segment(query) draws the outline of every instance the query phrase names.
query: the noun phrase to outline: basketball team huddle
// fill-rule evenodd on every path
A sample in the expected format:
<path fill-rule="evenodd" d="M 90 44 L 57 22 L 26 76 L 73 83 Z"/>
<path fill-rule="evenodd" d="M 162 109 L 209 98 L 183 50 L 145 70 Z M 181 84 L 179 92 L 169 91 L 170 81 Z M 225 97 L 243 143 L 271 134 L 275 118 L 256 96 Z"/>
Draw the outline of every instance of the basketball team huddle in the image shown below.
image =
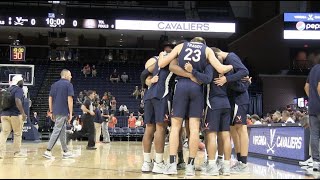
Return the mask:
<path fill-rule="evenodd" d="M 248 89 L 251 83 L 248 70 L 242 63 L 239 57 L 233 53 L 224 52 L 217 48 L 207 46 L 205 40 L 200 37 L 195 37 L 190 42 L 184 41 L 177 44 L 174 48 L 170 45 L 166 45 L 160 54 L 149 59 L 145 65 L 145 69 L 140 76 L 142 84 L 148 88 L 144 97 L 145 109 L 144 122 L 146 126 L 145 132 L 143 138 L 143 151 L 144 161 L 141 170 L 144 172 L 150 172 L 171 175 L 178 174 L 178 170 L 185 170 L 185 176 L 194 176 L 196 170 L 200 170 L 202 175 L 212 176 L 223 175 L 228 176 L 233 173 L 244 173 L 248 172 L 247 160 L 249 140 L 248 136 L 246 119 L 249 103 L 249 98 Z M 206 156 L 203 163 L 200 167 L 195 168 L 195 159 L 197 155 L 200 131 L 204 134 L 204 139 L 206 151 Z M 182 140 L 182 126 L 184 120 L 187 131 L 189 153 L 188 162 L 184 163 Z M 171 125 L 169 137 L 169 158 L 168 163 L 164 163 L 164 156 L 165 134 L 168 123 L 167 119 Z M 238 161 L 231 168 L 231 137 L 233 142 Z M 155 155 L 152 162 L 151 153 L 152 141 L 154 143 Z M 215 156 L 218 150 L 218 157 Z"/>

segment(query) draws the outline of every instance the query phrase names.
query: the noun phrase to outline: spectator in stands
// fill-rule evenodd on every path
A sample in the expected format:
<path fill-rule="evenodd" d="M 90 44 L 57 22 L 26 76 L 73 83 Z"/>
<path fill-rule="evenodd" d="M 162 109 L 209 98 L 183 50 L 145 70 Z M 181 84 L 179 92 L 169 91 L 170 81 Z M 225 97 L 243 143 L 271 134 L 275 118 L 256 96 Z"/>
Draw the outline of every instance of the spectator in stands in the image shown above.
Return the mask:
<path fill-rule="evenodd" d="M 116 82 L 117 80 L 117 84 L 120 80 L 120 79 L 119 75 L 116 70 L 115 68 L 114 71 L 110 76 L 110 80 L 113 84 L 115 80 Z"/>
<path fill-rule="evenodd" d="M 100 102 L 100 104 L 103 104 L 105 106 L 109 106 L 109 102 L 110 103 L 107 93 L 108 92 L 105 92 L 103 97 L 102 98 Z"/>
<path fill-rule="evenodd" d="M 31 118 L 31 121 L 34 127 L 38 130 L 39 128 L 39 124 L 38 126 L 39 120 L 37 114 L 37 112 L 34 112 L 34 114 Z"/>
<path fill-rule="evenodd" d="M 97 73 L 97 71 L 95 65 L 93 65 L 92 68 L 92 77 L 96 77 Z"/>
<path fill-rule="evenodd" d="M 139 116 L 139 117 L 135 124 L 137 128 L 138 127 L 143 127 L 144 123 L 143 121 L 143 117 L 141 116 Z"/>
<path fill-rule="evenodd" d="M 290 116 L 290 112 L 286 110 L 282 112 L 282 121 L 286 123 L 295 123 L 295 122 Z"/>
<path fill-rule="evenodd" d="M 116 114 L 116 106 L 117 102 L 115 98 L 116 97 L 112 97 L 112 100 L 110 102 L 111 112 L 112 114 Z"/>
<path fill-rule="evenodd" d="M 143 88 L 140 90 L 141 99 L 143 99 L 145 92 L 145 88 L 141 87 Z"/>
<path fill-rule="evenodd" d="M 83 67 L 82 71 L 85 76 L 86 78 L 88 74 L 89 75 L 91 73 L 91 69 L 88 63 L 87 65 Z"/>
<path fill-rule="evenodd" d="M 127 116 L 129 113 L 129 111 L 126 105 L 122 104 L 119 108 L 120 116 Z"/>
<path fill-rule="evenodd" d="M 115 114 L 111 114 L 110 117 L 108 124 L 108 127 L 112 128 L 116 128 L 115 127 L 117 123 L 117 118 L 113 115 Z"/>
<path fill-rule="evenodd" d="M 123 71 L 123 75 L 122 73 L 121 77 L 122 80 L 125 84 L 128 80 L 128 76 L 125 71 L 124 73 Z"/>
<path fill-rule="evenodd" d="M 48 109 L 46 116 L 46 118 L 44 124 L 44 128 L 43 126 L 42 131 L 49 132 L 50 132 L 50 131 L 53 127 L 52 128 L 52 123 L 54 123 L 51 118 L 51 115 Z"/>
<path fill-rule="evenodd" d="M 80 131 L 82 129 L 82 125 L 80 123 L 81 119 L 80 121 L 81 117 L 81 115 L 80 115 L 75 118 L 77 119 L 73 121 L 73 131 Z"/>
<path fill-rule="evenodd" d="M 139 92 L 138 86 L 135 86 L 135 89 L 133 93 L 132 92 L 132 96 L 135 96 L 136 98 L 137 100 L 140 94 L 140 90 Z"/>
<path fill-rule="evenodd" d="M 109 106 L 101 105 L 102 119 L 103 119 L 102 128 L 103 139 L 103 143 L 110 143 L 110 137 L 108 129 L 108 122 L 110 117 L 108 107 L 109 109 Z"/>
<path fill-rule="evenodd" d="M 143 102 L 141 103 L 140 104 L 138 112 L 138 115 L 143 117 L 144 115 L 144 103 Z"/>
<path fill-rule="evenodd" d="M 260 117 L 256 114 L 255 114 L 251 116 L 251 119 L 254 125 L 259 125 L 263 123 L 260 121 Z"/>
<path fill-rule="evenodd" d="M 76 103 L 77 105 L 81 105 L 84 101 L 84 96 L 82 90 L 79 94 L 78 99 L 77 97 Z"/>
<path fill-rule="evenodd" d="M 278 111 L 276 111 L 272 116 L 272 122 L 275 123 L 282 123 L 281 118 L 281 113 Z"/>
<path fill-rule="evenodd" d="M 247 114 L 247 118 L 246 119 L 247 125 L 253 125 L 253 123 L 249 114 Z"/>
<path fill-rule="evenodd" d="M 133 116 L 133 113 L 131 113 L 128 119 L 128 127 L 131 128 L 135 128 L 136 126 L 136 121 L 137 121 L 135 116 Z"/>
<path fill-rule="evenodd" d="M 95 131 L 95 141 L 96 143 L 100 143 L 101 130 L 103 119 L 102 121 L 102 116 L 100 108 L 100 105 L 98 104 L 95 105 L 95 111 L 94 109 L 95 113 L 94 121 Z"/>

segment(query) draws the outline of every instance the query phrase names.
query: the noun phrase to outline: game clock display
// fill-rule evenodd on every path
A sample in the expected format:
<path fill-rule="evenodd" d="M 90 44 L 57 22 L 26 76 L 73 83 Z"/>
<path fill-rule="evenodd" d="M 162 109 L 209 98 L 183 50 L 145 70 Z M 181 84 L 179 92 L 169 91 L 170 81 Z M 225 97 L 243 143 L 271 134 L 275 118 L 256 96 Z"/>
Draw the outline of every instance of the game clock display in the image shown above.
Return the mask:
<path fill-rule="evenodd" d="M 10 61 L 25 61 L 26 47 L 24 46 L 10 46 Z"/>

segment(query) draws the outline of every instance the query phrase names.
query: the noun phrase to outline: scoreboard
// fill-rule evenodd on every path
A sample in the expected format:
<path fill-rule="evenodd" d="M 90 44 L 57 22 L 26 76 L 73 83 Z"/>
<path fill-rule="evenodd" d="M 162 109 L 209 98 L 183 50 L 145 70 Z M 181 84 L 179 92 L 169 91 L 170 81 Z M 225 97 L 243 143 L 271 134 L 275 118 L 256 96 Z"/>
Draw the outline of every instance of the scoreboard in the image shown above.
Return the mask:
<path fill-rule="evenodd" d="M 25 61 L 26 49 L 26 47 L 24 46 L 10 46 L 10 61 L 14 61 L 18 62 Z"/>
<path fill-rule="evenodd" d="M 115 20 L 101 18 L 97 19 L 87 18 L 89 19 L 69 18 L 57 18 L 53 16 L 54 17 L 37 17 L 15 16 L 7 16 L 9 17 L 0 16 L 0 27 L 3 26 L 25 27 L 41 27 L 62 28 L 74 28 L 95 29 L 115 29 Z"/>

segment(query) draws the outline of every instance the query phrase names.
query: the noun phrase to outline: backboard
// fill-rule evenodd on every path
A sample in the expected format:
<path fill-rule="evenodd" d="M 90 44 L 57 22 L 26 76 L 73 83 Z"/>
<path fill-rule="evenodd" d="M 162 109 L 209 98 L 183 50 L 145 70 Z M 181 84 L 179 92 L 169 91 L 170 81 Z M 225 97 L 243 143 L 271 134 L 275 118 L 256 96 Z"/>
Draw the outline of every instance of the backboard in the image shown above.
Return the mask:
<path fill-rule="evenodd" d="M 14 75 L 21 74 L 24 79 L 24 85 L 28 86 L 33 85 L 34 85 L 34 65 L 30 65 L 12 64 L 0 64 L 0 85 L 10 85 L 10 83 Z"/>

